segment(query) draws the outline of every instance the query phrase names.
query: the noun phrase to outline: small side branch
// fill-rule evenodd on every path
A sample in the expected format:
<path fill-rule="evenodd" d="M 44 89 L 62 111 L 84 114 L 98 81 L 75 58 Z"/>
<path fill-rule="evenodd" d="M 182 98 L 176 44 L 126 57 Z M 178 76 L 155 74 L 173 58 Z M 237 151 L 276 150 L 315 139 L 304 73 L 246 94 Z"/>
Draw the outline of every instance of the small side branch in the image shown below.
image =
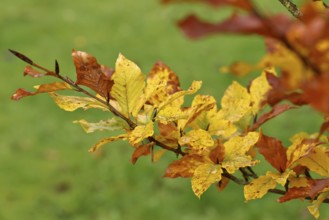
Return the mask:
<path fill-rule="evenodd" d="M 302 13 L 294 3 L 290 0 L 279 0 L 279 1 L 282 5 L 288 9 L 288 10 L 294 17 L 299 18 L 302 16 Z"/>

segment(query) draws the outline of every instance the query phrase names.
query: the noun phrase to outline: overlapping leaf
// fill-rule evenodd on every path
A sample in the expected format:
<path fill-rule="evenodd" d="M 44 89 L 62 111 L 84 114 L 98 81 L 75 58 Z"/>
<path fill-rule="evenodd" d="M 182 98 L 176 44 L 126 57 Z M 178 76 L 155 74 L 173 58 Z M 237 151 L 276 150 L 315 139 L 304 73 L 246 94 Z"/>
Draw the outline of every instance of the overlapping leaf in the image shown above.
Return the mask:
<path fill-rule="evenodd" d="M 139 99 L 143 93 L 144 85 L 145 85 L 144 78 L 145 78 L 141 71 L 137 65 L 120 54 L 116 62 L 115 72 L 112 77 L 114 84 L 111 91 L 111 95 L 119 104 L 121 108 L 121 112 L 125 117 L 129 118 L 133 110 Z"/>

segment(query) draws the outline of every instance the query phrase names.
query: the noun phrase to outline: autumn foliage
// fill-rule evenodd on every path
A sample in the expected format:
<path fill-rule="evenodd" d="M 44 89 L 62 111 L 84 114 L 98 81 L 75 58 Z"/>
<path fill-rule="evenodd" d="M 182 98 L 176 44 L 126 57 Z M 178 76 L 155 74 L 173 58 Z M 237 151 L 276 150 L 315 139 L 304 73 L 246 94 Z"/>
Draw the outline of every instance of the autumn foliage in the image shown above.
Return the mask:
<path fill-rule="evenodd" d="M 250 0 L 226 0 L 190 1 L 186 2 L 202 2 L 214 7 L 231 6 L 239 9 L 242 13 L 235 13 L 225 20 L 214 24 L 203 20 L 192 14 L 178 22 L 178 26 L 191 38 L 198 38 L 218 33 L 257 34 L 264 37 L 268 53 L 257 63 L 251 64 L 241 61 L 236 62 L 223 70 L 238 75 L 245 75 L 252 71 L 259 71 L 260 75 L 245 86 L 234 81 L 226 90 L 219 103 L 213 96 L 196 94 L 202 85 L 201 81 L 193 81 L 188 89 L 181 88 L 178 76 L 166 65 L 160 62 L 155 63 L 151 71 L 146 76 L 134 62 L 119 54 L 113 69 L 98 63 L 95 57 L 85 52 L 73 50 L 72 55 L 76 71 L 76 81 L 62 75 L 56 60 L 54 70 L 45 69 L 21 53 L 11 50 L 13 54 L 29 64 L 24 71 L 24 75 L 35 77 L 51 76 L 58 81 L 37 86 L 34 92 L 19 88 L 11 98 L 15 100 L 47 92 L 58 106 L 67 111 L 95 108 L 113 114 L 113 118 L 95 122 L 80 120 L 76 121 L 87 133 L 104 130 L 113 131 L 121 131 L 120 135 L 105 137 L 90 148 L 90 152 L 97 152 L 103 145 L 119 140 L 126 140 L 133 148 L 131 160 L 134 165 L 141 156 L 150 156 L 153 161 L 159 161 L 164 153 L 174 153 L 178 158 L 169 164 L 164 175 L 171 178 L 182 177 L 191 179 L 193 193 L 199 198 L 211 185 L 215 185 L 223 191 L 228 183 L 233 182 L 244 186 L 244 197 L 247 201 L 261 198 L 269 192 L 280 194 L 277 202 L 284 202 L 294 199 L 310 199 L 309 212 L 318 219 L 320 204 L 329 202 L 329 140 L 327 135 L 329 107 L 329 11 L 315 3 L 306 3 L 301 10 L 303 15 L 297 19 L 284 14 L 266 16 L 259 12 Z M 309 105 L 323 115 L 323 123 L 316 134 L 301 132 L 291 137 L 289 146 L 284 146 L 281 140 L 267 135 L 261 129 L 264 124 L 277 116 L 302 105 Z M 259 175 L 254 172 L 253 168 L 267 162 L 273 169 Z M 85 96 L 69 96 L 60 94 L 60 90 L 70 90 L 82 93 Z M 193 100 L 190 106 L 184 105 L 184 97 L 192 94 Z M 185 2 L 185 0 L 168 0 L 162 2 Z M 258 160 L 257 154 L 261 155 L 265 160 Z"/>

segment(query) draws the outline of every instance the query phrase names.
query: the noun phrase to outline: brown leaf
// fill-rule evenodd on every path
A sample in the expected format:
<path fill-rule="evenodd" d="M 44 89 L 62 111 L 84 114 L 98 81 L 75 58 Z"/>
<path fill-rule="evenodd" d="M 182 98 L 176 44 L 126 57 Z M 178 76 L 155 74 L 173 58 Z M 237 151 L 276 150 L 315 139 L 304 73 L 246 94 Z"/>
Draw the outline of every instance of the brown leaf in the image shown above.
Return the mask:
<path fill-rule="evenodd" d="M 223 6 L 228 5 L 243 9 L 247 10 L 251 10 L 252 8 L 252 3 L 249 1 L 251 0 L 162 0 L 163 3 L 171 3 L 190 2 L 196 2 L 205 3 L 209 4 L 213 6 Z"/>
<path fill-rule="evenodd" d="M 67 90 L 71 89 L 70 85 L 64 82 L 55 82 L 53 83 L 47 84 L 43 84 L 39 86 L 37 86 L 37 90 L 35 92 L 31 92 L 24 89 L 20 88 L 12 95 L 11 99 L 17 101 L 21 99 L 22 98 L 29 96 L 33 96 L 38 94 L 43 93 L 53 92 L 61 90 Z"/>
<path fill-rule="evenodd" d="M 152 142 L 144 145 L 142 145 L 137 147 L 133 153 L 131 160 L 132 163 L 135 164 L 139 158 L 139 157 L 144 156 L 146 156 L 150 154 L 150 151 L 151 147 L 155 144 Z"/>
<path fill-rule="evenodd" d="M 295 108 L 295 107 L 288 104 L 285 104 L 281 105 L 276 105 L 272 108 L 270 112 L 268 112 L 259 117 L 259 119 L 254 124 L 251 129 L 252 131 L 257 129 L 258 128 L 263 124 L 269 120 L 291 109 Z"/>
<path fill-rule="evenodd" d="M 329 114 L 329 78 L 328 74 L 322 74 L 322 75 L 315 77 L 312 79 L 306 82 L 305 83 L 302 87 L 304 91 L 304 96 L 303 96 L 307 102 L 317 110 L 326 114 Z"/>
<path fill-rule="evenodd" d="M 261 135 L 256 146 L 258 149 L 259 153 L 263 155 L 266 160 L 276 169 L 280 172 L 284 172 L 286 168 L 287 160 L 286 152 L 287 150 L 283 145 L 281 141 L 275 138 L 267 136 L 261 133 Z"/>
<path fill-rule="evenodd" d="M 196 16 L 195 15 L 191 15 L 179 22 L 178 25 L 184 32 L 188 37 L 196 39 L 202 37 L 206 35 L 217 33 L 222 33 L 249 34 L 257 34 L 263 36 L 278 38 L 282 34 L 288 29 L 291 23 L 290 19 L 283 15 L 279 15 L 271 17 L 266 21 L 251 13 L 246 15 L 241 15 L 235 13 L 229 18 L 216 24 L 211 23 L 203 21 Z M 274 26 L 268 26 L 269 23 Z"/>
<path fill-rule="evenodd" d="M 216 142 L 215 145 L 217 145 L 210 153 L 209 157 L 213 162 L 213 163 L 217 164 L 223 161 L 224 160 L 225 150 L 224 146 L 222 144 L 219 139 L 216 139 L 215 142 Z"/>
<path fill-rule="evenodd" d="M 105 66 L 101 66 L 93 56 L 81 51 L 77 51 L 73 50 L 72 53 L 74 64 L 76 68 L 77 79 L 76 83 L 82 85 L 86 86 L 93 90 L 105 98 L 109 98 L 110 91 L 113 85 L 113 80 L 112 82 L 111 77 L 114 72 L 115 71 Z"/>
<path fill-rule="evenodd" d="M 164 177 L 174 178 L 181 177 L 192 177 L 196 168 L 200 165 L 203 164 L 205 159 L 202 156 L 194 154 L 190 154 L 192 155 L 186 155 L 179 159 L 174 161 L 167 168 Z"/>
<path fill-rule="evenodd" d="M 308 186 L 304 187 L 297 187 L 289 188 L 288 192 L 283 196 L 278 199 L 278 202 L 285 202 L 293 199 L 302 198 L 306 198 L 306 197 L 314 199 L 322 190 L 329 187 L 329 178 L 325 178 L 327 179 L 322 179 L 308 180 Z"/>
<path fill-rule="evenodd" d="M 29 75 L 29 76 L 37 78 L 45 76 L 47 74 L 43 74 L 38 71 L 32 68 L 34 67 L 31 66 L 26 66 L 24 70 L 24 76 Z"/>

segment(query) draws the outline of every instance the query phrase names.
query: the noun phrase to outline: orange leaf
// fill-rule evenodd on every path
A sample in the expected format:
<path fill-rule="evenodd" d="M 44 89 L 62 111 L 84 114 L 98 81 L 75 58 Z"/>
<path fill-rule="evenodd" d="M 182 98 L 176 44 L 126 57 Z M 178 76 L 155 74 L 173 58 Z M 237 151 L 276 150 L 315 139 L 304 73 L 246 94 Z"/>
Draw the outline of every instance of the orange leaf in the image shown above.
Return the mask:
<path fill-rule="evenodd" d="M 286 152 L 287 150 L 283 145 L 281 141 L 275 138 L 264 135 L 261 132 L 260 138 L 257 143 L 256 146 L 258 149 L 259 153 L 263 155 L 266 160 L 276 169 L 280 172 L 281 172 L 285 171 L 286 167 L 287 159 Z"/>
<path fill-rule="evenodd" d="M 72 55 L 74 63 L 76 69 L 77 79 L 76 83 L 86 86 L 93 90 L 102 96 L 108 98 L 111 89 L 113 84 L 111 77 L 114 71 L 108 67 L 102 66 L 98 63 L 96 59 L 91 55 L 81 51 L 77 51 L 73 50 Z"/>
<path fill-rule="evenodd" d="M 192 177 L 196 168 L 201 165 L 204 164 L 205 160 L 202 156 L 194 154 L 190 154 L 192 155 L 186 155 L 181 158 L 178 160 L 176 160 L 169 165 L 166 170 L 164 177 L 174 178 L 181 177 Z"/>
<path fill-rule="evenodd" d="M 12 96 L 11 99 L 18 101 L 19 100 L 24 97 L 38 95 L 36 94 L 43 93 L 54 92 L 60 90 L 66 90 L 71 89 L 70 85 L 64 82 L 56 82 L 48 84 L 43 84 L 39 86 L 34 86 L 38 89 L 34 92 L 31 92 L 21 88 L 16 91 Z"/>
<path fill-rule="evenodd" d="M 139 157 L 144 156 L 146 156 L 150 154 L 150 151 L 151 147 L 155 144 L 153 143 L 154 142 L 143 145 L 137 147 L 134 152 L 131 159 L 132 163 L 135 164 L 139 158 Z"/>

